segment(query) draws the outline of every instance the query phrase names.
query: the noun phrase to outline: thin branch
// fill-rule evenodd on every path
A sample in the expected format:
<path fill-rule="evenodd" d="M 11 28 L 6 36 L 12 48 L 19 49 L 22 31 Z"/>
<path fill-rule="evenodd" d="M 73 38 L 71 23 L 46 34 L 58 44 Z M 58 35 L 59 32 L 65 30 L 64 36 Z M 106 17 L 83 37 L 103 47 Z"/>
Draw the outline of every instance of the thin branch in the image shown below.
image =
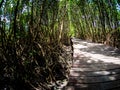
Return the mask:
<path fill-rule="evenodd" d="M 2 0 L 0 3 L 0 8 L 1 8 L 4 1 L 5 0 Z"/>

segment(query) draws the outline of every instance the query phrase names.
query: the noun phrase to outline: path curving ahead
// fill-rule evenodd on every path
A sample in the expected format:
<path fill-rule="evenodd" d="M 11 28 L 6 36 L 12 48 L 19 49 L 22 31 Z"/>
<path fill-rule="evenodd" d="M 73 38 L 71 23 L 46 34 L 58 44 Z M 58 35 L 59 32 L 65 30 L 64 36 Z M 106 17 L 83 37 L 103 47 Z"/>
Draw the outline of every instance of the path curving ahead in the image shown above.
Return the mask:
<path fill-rule="evenodd" d="M 61 90 L 120 90 L 120 51 L 118 49 L 112 48 L 112 47 L 101 44 L 88 42 L 89 41 L 85 41 L 78 39 L 73 39 L 74 55 L 74 62 L 72 67 L 70 71 L 69 81 L 67 85 Z"/>

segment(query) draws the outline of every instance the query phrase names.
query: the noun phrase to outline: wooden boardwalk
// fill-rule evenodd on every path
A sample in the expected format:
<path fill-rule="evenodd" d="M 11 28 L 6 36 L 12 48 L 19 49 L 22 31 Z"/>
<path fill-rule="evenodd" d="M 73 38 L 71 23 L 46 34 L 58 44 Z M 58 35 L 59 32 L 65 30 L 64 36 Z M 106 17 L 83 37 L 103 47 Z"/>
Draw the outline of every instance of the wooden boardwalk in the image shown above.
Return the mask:
<path fill-rule="evenodd" d="M 93 43 L 85 41 L 83 41 L 79 39 L 73 39 L 74 47 L 74 62 L 72 67 L 70 71 L 69 81 L 67 85 L 61 90 L 120 90 L 120 51 L 117 49 L 107 46 L 100 44 Z"/>

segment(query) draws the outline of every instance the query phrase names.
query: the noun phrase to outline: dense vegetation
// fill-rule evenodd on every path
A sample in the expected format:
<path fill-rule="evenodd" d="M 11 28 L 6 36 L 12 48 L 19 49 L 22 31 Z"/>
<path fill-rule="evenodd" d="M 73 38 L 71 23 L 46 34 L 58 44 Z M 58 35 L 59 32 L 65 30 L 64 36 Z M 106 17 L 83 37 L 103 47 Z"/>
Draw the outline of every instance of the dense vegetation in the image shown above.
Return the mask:
<path fill-rule="evenodd" d="M 65 47 L 65 45 L 70 45 L 69 36 L 68 31 L 69 31 L 67 14 L 66 7 L 66 3 L 53 0 L 47 1 L 49 0 L 3 0 L 0 2 L 1 12 L 0 10 L 1 15 L 0 22 L 0 72 L 0 88 L 10 87 L 16 90 L 20 89 L 21 90 L 26 89 L 24 90 L 29 90 L 31 86 L 31 88 L 38 88 L 42 87 L 46 89 L 50 89 L 49 85 L 56 83 L 56 81 L 61 80 L 67 79 L 67 76 L 69 72 L 69 66 L 67 61 L 65 58 L 70 55 L 64 55 L 66 51 L 63 47 Z M 64 32 L 63 34 L 63 30 L 64 28 Z"/>
<path fill-rule="evenodd" d="M 86 39 L 94 42 L 98 42 L 113 46 L 119 48 L 120 48 L 120 0 L 76 0 L 70 0 L 71 14 L 71 25 L 75 32 L 75 36 L 76 36 L 82 39 Z"/>
<path fill-rule="evenodd" d="M 69 54 L 66 50 L 66 46 L 67 47 L 71 44 L 70 37 L 73 36 L 83 39 L 89 40 L 106 44 L 111 45 L 115 47 L 120 48 L 120 12 L 117 6 L 120 7 L 120 0 L 0 0 L 0 89 L 8 87 L 14 90 L 23 90 L 41 88 L 50 89 L 51 83 L 57 84 L 59 86 L 57 82 L 59 80 L 63 81 L 68 78 L 69 70 L 69 65 L 68 61 L 72 59 L 71 56 L 71 49 L 69 50 Z"/>

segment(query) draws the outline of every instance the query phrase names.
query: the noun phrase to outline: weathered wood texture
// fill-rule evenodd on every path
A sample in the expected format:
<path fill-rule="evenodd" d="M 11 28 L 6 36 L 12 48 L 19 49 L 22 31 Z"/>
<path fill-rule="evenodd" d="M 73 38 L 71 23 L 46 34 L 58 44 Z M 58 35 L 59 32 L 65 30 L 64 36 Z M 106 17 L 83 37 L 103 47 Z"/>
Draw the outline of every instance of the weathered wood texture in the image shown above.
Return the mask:
<path fill-rule="evenodd" d="M 68 84 L 61 90 L 120 90 L 120 51 L 118 49 L 112 48 L 112 47 L 100 44 L 92 43 L 87 41 L 83 41 L 79 39 L 73 39 L 74 47 L 74 62 L 72 67 L 70 71 L 69 80 Z"/>

